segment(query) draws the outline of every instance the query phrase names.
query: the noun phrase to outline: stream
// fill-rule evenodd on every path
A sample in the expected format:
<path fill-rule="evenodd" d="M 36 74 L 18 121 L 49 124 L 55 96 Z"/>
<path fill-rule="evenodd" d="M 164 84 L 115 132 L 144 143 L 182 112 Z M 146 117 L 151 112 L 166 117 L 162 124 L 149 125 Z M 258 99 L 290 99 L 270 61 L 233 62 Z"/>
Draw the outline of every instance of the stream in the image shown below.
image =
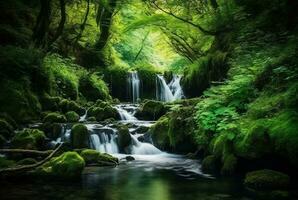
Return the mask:
<path fill-rule="evenodd" d="M 217 178 L 208 174 L 204 174 L 201 170 L 201 164 L 199 160 L 189 159 L 182 155 L 171 154 L 163 152 L 154 146 L 150 137 L 145 131 L 141 131 L 153 125 L 155 121 L 142 121 L 137 119 L 134 115 L 139 105 L 137 104 L 122 103 L 114 106 L 118 111 L 121 119 L 118 123 L 128 124 L 132 142 L 130 146 L 125 150 L 127 154 L 120 154 L 117 142 L 117 130 L 114 124 L 94 123 L 85 123 L 86 115 L 82 116 L 80 122 L 86 124 L 90 134 L 90 147 L 99 151 L 108 153 L 119 158 L 121 164 L 116 167 L 86 167 L 82 175 L 81 181 L 66 182 L 62 181 L 54 182 L 48 182 L 41 180 L 19 180 L 16 182 L 6 182 L 1 185 L 0 189 L 1 199 L 73 199 L 71 200 L 82 199 L 121 200 L 211 200 L 227 199 L 230 200 L 249 199 L 243 194 L 245 193 L 241 183 L 235 179 L 227 179 Z M 157 95 L 158 98 L 165 101 L 171 101 L 182 96 L 182 91 L 179 87 L 180 76 L 174 77 L 173 81 L 167 86 L 162 76 L 158 76 L 157 82 L 161 87 Z M 138 95 L 139 81 L 133 79 L 139 77 L 134 73 L 128 83 L 132 85 L 133 102 L 137 101 Z M 51 143 L 55 144 L 69 140 L 71 131 L 70 126 L 65 125 L 59 138 Z M 135 161 L 127 162 L 125 158 L 128 155 L 134 157 Z"/>

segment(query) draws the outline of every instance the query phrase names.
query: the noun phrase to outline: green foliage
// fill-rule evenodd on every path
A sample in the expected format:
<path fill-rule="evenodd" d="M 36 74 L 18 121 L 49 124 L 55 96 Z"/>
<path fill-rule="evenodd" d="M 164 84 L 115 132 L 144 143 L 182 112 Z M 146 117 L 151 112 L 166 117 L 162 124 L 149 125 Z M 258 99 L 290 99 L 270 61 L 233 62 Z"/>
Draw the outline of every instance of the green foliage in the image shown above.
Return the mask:
<path fill-rule="evenodd" d="M 44 148 L 45 141 L 45 137 L 44 132 L 41 131 L 37 129 L 24 129 L 24 130 L 17 132 L 15 136 L 12 138 L 11 143 L 13 147 L 13 148 L 20 149 L 37 149 L 39 150 Z"/>
<path fill-rule="evenodd" d="M 87 150 L 83 150 L 80 155 L 82 156 L 86 163 L 87 164 L 95 164 L 103 166 L 106 165 L 118 163 L 118 158 L 117 158 L 105 153 L 101 153 L 95 150 L 89 149 L 85 149 Z"/>

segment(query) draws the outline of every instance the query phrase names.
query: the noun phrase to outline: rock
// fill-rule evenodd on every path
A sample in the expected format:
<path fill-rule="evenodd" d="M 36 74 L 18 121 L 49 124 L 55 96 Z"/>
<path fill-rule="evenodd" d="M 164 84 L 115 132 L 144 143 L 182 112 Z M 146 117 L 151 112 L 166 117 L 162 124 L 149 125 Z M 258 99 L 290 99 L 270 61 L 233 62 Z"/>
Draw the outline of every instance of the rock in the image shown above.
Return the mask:
<path fill-rule="evenodd" d="M 94 117 L 88 117 L 87 120 L 89 122 L 96 122 L 96 118 Z"/>
<path fill-rule="evenodd" d="M 131 135 L 130 135 L 128 127 L 124 125 L 118 127 L 118 144 L 120 151 L 121 152 L 125 152 L 127 146 L 128 147 L 131 143 Z"/>
<path fill-rule="evenodd" d="M 65 99 L 63 99 L 59 104 L 60 107 L 63 113 L 66 113 L 70 111 L 73 111 L 80 115 L 83 115 L 85 113 L 85 109 L 79 105 L 74 101 L 69 100 Z"/>
<path fill-rule="evenodd" d="M 88 164 L 95 164 L 103 166 L 108 165 L 113 165 L 118 163 L 118 158 L 117 158 L 105 153 L 101 153 L 95 150 L 90 149 L 86 149 L 81 152 L 81 155 L 84 159 L 87 165 Z"/>
<path fill-rule="evenodd" d="M 0 119 L 0 135 L 2 135 L 5 139 L 9 139 L 13 134 L 14 129 L 13 126 L 10 125 L 6 120 L 2 119 Z"/>
<path fill-rule="evenodd" d="M 46 95 L 40 98 L 40 102 L 42 106 L 42 110 L 45 111 L 59 111 L 59 103 L 61 100 L 61 98 L 59 97 L 52 97 L 48 95 Z"/>
<path fill-rule="evenodd" d="M 48 114 L 44 117 L 43 122 L 46 123 L 65 123 L 67 121 L 64 115 L 61 114 L 56 112 L 53 112 Z"/>
<path fill-rule="evenodd" d="M 39 149 L 37 150 L 43 149 L 43 148 L 45 144 L 45 140 L 46 138 L 44 132 L 37 129 L 24 129 L 24 130 L 17 132 L 15 136 L 12 139 L 11 144 L 13 148 L 20 149 Z"/>
<path fill-rule="evenodd" d="M 235 173 L 237 165 L 237 159 L 233 154 L 229 154 L 224 157 L 223 165 L 221 169 L 221 174 L 224 175 L 231 175 Z"/>
<path fill-rule="evenodd" d="M 246 174 L 244 184 L 249 188 L 257 190 L 275 190 L 284 189 L 288 187 L 290 183 L 290 177 L 286 174 L 280 172 L 267 169 L 262 170 L 254 171 L 253 171 Z"/>
<path fill-rule="evenodd" d="M 26 158 L 21 160 L 20 160 L 16 163 L 19 165 L 29 165 L 37 163 L 37 161 L 35 159 L 31 158 Z"/>
<path fill-rule="evenodd" d="M 76 124 L 72 127 L 71 132 L 71 143 L 73 148 L 88 148 L 89 146 L 89 133 L 87 127 L 83 124 Z"/>
<path fill-rule="evenodd" d="M 131 162 L 129 161 L 134 161 L 136 159 L 132 156 L 127 156 L 125 157 L 126 161 Z"/>
<path fill-rule="evenodd" d="M 46 122 L 48 123 L 44 123 L 41 127 L 42 131 L 43 130 L 47 137 L 53 140 L 55 140 L 59 137 L 60 137 L 63 127 L 63 125 L 59 123 L 52 123 Z"/>
<path fill-rule="evenodd" d="M 67 121 L 68 122 L 78 122 L 80 118 L 80 116 L 74 111 L 70 111 L 65 114 Z"/>
<path fill-rule="evenodd" d="M 97 121 L 103 121 L 110 118 L 116 119 L 120 119 L 119 113 L 118 113 L 117 109 L 114 108 L 109 104 L 105 102 L 100 101 L 96 101 L 98 102 L 92 107 L 88 110 L 87 116 L 90 117 L 95 117 Z"/>
<path fill-rule="evenodd" d="M 160 117 L 166 113 L 166 110 L 164 105 L 162 102 L 151 100 L 146 100 L 144 103 L 136 113 L 135 115 L 138 119 L 149 120 L 156 120 L 160 118 Z"/>
<path fill-rule="evenodd" d="M 168 135 L 169 123 L 169 119 L 167 116 L 163 116 L 152 126 L 151 127 L 149 131 L 151 135 L 153 142 L 156 146 L 158 148 L 162 150 L 170 150 L 170 140 Z"/>
<path fill-rule="evenodd" d="M 217 172 L 220 165 L 220 164 L 217 158 L 213 155 L 208 155 L 210 156 L 205 157 L 202 162 L 202 168 L 205 172 L 210 173 L 212 173 Z"/>
<path fill-rule="evenodd" d="M 47 176 L 60 179 L 70 179 L 79 178 L 85 166 L 85 162 L 84 160 L 78 153 L 74 152 L 66 152 L 59 156 L 60 157 L 55 157 L 50 160 L 40 167 L 35 171 L 36 174 L 42 176 Z"/>

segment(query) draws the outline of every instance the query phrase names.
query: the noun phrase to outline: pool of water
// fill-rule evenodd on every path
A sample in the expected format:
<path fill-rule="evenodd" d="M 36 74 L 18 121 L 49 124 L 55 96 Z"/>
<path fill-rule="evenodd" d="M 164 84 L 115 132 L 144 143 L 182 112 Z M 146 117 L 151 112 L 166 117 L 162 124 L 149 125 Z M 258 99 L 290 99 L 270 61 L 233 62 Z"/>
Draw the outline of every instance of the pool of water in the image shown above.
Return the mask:
<path fill-rule="evenodd" d="M 75 200 L 86 199 L 115 200 L 219 200 L 223 199 L 232 200 L 247 200 L 251 199 L 244 195 L 244 191 L 239 181 L 232 179 L 219 179 L 207 174 L 202 173 L 200 169 L 200 162 L 196 160 L 187 159 L 182 156 L 164 153 L 157 155 L 134 155 L 136 160 L 128 163 L 124 162 L 118 166 L 113 168 L 109 167 L 86 167 L 80 181 L 68 182 L 58 181 L 60 182 L 47 182 L 40 180 L 35 181 L 25 180 L 21 180 L 14 182 L 1 182 L 0 193 L 1 200 L 8 199 L 67 199 Z M 117 155 L 121 158 L 124 155 Z"/>

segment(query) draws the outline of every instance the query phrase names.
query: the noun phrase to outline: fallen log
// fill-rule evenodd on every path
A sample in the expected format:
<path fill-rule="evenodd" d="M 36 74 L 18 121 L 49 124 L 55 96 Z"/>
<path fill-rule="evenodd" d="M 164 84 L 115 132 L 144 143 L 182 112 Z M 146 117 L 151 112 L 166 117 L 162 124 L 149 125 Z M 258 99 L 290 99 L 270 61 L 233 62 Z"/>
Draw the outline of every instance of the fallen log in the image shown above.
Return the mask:
<path fill-rule="evenodd" d="M 63 143 L 61 143 L 57 148 L 48 155 L 45 159 L 34 164 L 19 166 L 9 168 L 5 168 L 0 170 L 0 176 L 12 174 L 26 172 L 34 169 L 42 165 L 51 159 L 59 150 L 62 147 Z"/>

